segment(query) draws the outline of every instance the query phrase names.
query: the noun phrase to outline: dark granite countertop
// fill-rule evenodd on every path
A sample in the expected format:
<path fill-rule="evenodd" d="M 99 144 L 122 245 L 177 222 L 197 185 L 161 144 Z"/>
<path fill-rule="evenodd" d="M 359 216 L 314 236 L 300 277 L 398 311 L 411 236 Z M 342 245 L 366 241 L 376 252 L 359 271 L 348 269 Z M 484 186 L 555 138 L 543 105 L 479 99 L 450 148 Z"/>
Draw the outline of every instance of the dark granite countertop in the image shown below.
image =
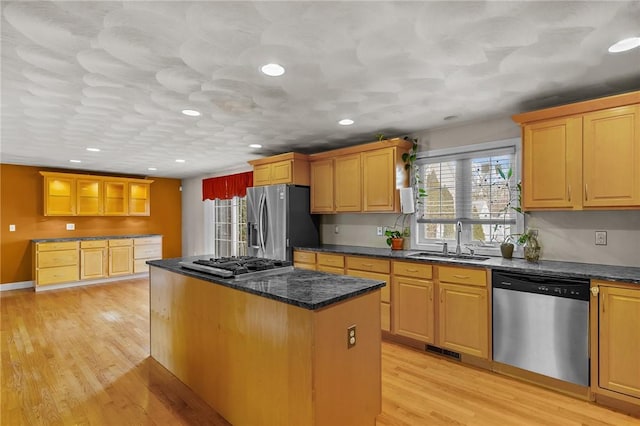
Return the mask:
<path fill-rule="evenodd" d="M 199 256 L 148 261 L 147 264 L 187 276 L 247 292 L 311 310 L 315 310 L 376 290 L 386 285 L 385 281 L 380 281 L 299 269 L 290 272 L 262 277 L 240 278 L 227 279 L 183 268 L 179 265 L 179 261 L 190 261 L 201 258 L 208 259 L 211 255 L 206 256 Z"/>
<path fill-rule="evenodd" d="M 98 236 L 77 237 L 55 238 L 34 239 L 30 240 L 37 243 L 44 242 L 55 242 L 76 241 L 99 240 L 115 239 L 138 238 L 150 237 L 159 236 L 163 236 L 160 234 L 131 234 L 127 235 L 120 235 Z"/>
<path fill-rule="evenodd" d="M 552 276 L 556 275 L 570 277 L 607 280 L 640 284 L 640 259 L 638 267 L 633 267 L 543 260 L 533 264 L 523 259 L 505 259 L 501 257 L 491 257 L 485 261 L 474 260 L 443 258 L 436 258 L 428 260 L 420 260 L 410 257 L 410 254 L 419 252 L 421 250 L 393 250 L 385 248 L 379 248 L 339 245 L 322 245 L 317 247 L 294 247 L 299 250 L 307 250 L 349 255 L 354 255 L 402 260 L 407 260 L 443 264 L 452 264 L 464 266 L 476 266 L 490 269 Z"/>

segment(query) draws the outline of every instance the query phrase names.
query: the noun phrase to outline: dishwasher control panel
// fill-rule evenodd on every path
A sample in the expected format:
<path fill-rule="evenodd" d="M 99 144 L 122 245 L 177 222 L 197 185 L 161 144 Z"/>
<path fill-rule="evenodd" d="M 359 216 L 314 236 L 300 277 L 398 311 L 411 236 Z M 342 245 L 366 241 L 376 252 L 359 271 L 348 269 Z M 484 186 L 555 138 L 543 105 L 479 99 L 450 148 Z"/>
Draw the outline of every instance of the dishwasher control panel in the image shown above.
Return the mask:
<path fill-rule="evenodd" d="M 493 288 L 498 288 L 522 292 L 541 294 L 557 297 L 580 300 L 589 300 L 589 280 L 564 277 L 535 275 L 494 271 L 492 283 Z"/>

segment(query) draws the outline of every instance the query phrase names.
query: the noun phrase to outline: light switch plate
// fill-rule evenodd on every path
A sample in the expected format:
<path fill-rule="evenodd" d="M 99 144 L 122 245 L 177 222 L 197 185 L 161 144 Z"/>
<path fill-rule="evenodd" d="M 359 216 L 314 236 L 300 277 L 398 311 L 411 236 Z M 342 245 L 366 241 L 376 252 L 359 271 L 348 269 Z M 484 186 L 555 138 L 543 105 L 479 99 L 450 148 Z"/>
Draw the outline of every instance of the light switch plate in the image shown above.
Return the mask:
<path fill-rule="evenodd" d="M 66 230 L 75 230 L 75 224 L 71 223 L 67 223 L 69 224 L 66 224 Z"/>
<path fill-rule="evenodd" d="M 607 245 L 607 232 L 605 231 L 595 231 L 595 245 Z"/>
<path fill-rule="evenodd" d="M 376 235 L 378 236 L 382 236 L 383 234 L 383 228 L 382 226 L 378 226 L 376 231 Z"/>
<path fill-rule="evenodd" d="M 10 224 L 9 227 L 9 232 L 15 232 L 16 230 L 16 225 L 14 224 Z"/>

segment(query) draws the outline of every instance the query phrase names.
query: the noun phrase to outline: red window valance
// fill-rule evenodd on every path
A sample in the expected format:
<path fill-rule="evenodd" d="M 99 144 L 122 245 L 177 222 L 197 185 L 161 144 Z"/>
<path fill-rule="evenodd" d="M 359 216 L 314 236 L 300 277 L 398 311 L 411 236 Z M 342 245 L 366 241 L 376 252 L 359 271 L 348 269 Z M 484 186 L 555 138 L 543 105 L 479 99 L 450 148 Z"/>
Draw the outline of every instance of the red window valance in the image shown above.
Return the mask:
<path fill-rule="evenodd" d="M 203 201 L 207 199 L 230 199 L 235 196 L 242 197 L 246 196 L 246 188 L 253 186 L 253 172 L 246 172 L 237 174 L 211 178 L 203 179 L 202 183 Z"/>

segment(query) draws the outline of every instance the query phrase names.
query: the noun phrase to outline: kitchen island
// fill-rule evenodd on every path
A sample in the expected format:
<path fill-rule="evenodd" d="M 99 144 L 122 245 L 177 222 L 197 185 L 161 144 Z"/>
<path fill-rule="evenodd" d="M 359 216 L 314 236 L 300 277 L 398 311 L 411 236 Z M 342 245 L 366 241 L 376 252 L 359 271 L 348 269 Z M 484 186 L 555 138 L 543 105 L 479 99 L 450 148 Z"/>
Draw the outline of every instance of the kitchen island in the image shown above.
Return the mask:
<path fill-rule="evenodd" d="M 374 425 L 381 408 L 381 368 L 380 289 L 385 282 L 311 271 L 298 270 L 262 277 L 224 279 L 182 268 L 178 262 L 190 258 L 150 261 L 150 298 L 151 356 L 175 375 L 233 425 Z M 355 325 L 355 345 L 349 347 L 348 329 Z"/>

